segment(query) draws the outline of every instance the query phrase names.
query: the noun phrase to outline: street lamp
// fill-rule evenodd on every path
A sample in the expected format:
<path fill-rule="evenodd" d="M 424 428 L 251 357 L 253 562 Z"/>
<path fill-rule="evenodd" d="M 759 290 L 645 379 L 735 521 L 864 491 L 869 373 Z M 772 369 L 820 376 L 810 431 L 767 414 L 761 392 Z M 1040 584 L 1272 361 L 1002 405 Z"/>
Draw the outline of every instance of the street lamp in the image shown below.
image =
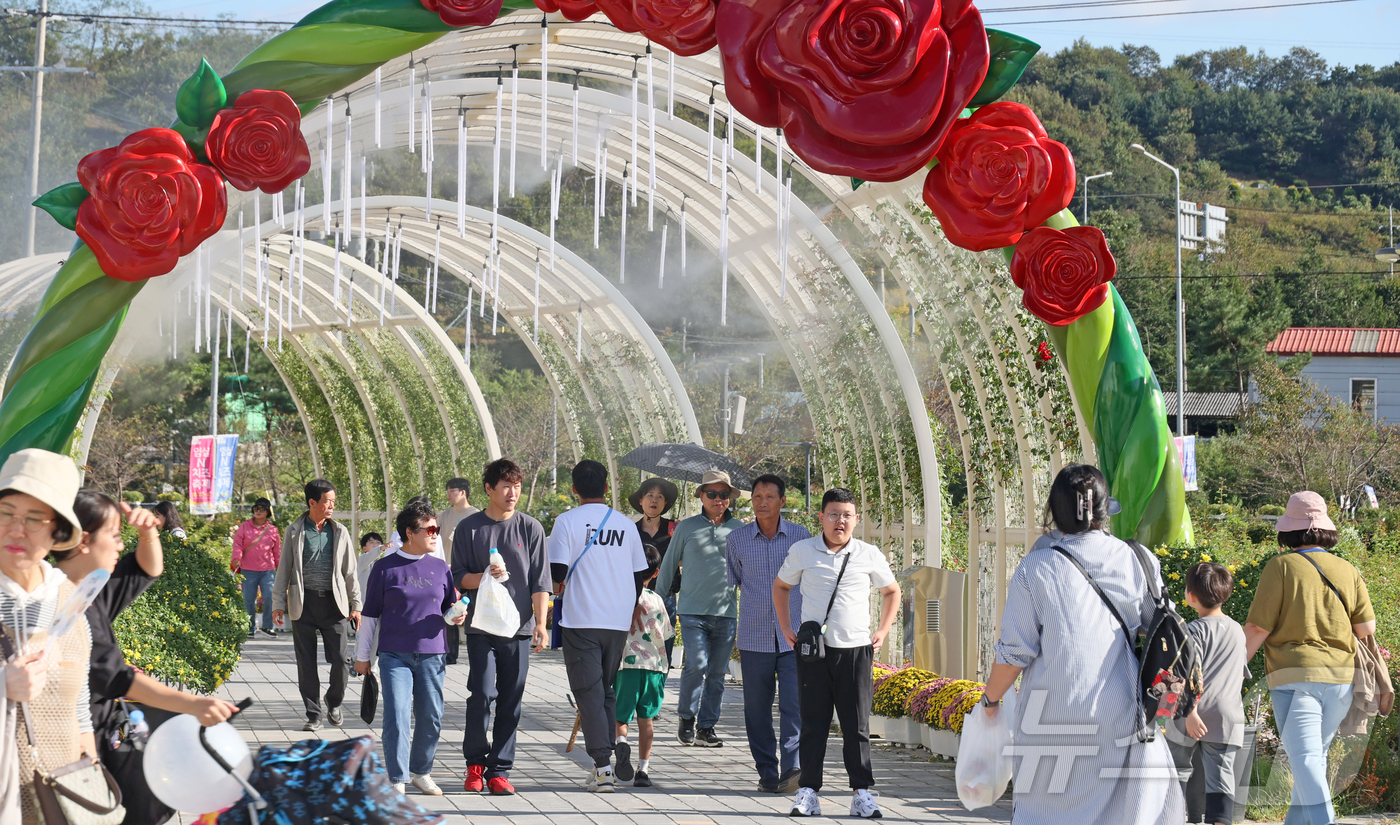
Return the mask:
<path fill-rule="evenodd" d="M 1176 227 L 1175 248 L 1176 273 L 1177 352 L 1177 435 L 1185 437 L 1185 397 L 1185 356 L 1184 309 L 1182 286 L 1181 230 L 1180 213 L 1180 176 L 1179 169 L 1147 151 L 1141 144 L 1130 144 L 1130 149 L 1158 163 L 1171 171 L 1175 179 L 1175 198 L 1172 211 Z"/>
<path fill-rule="evenodd" d="M 1114 171 L 1088 176 L 1084 178 L 1083 211 L 1083 224 L 1088 226 L 1089 222 L 1088 195 L 1088 185 L 1092 180 L 1112 176 Z"/>
<path fill-rule="evenodd" d="M 1375 252 L 1374 257 L 1380 262 L 1390 264 L 1400 263 L 1400 248 L 1394 247 L 1386 247 Z"/>

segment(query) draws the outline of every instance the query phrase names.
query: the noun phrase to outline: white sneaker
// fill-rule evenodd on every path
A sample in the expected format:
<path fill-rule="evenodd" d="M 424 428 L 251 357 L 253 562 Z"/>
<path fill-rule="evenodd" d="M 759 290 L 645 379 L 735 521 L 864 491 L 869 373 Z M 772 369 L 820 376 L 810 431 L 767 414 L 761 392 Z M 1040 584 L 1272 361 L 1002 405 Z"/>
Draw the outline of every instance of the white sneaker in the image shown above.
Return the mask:
<path fill-rule="evenodd" d="M 880 793 L 864 789 L 854 791 L 850 811 L 850 816 L 865 818 L 881 818 L 882 814 L 876 800 Z"/>
<path fill-rule="evenodd" d="M 812 817 L 821 815 L 819 798 L 817 793 L 814 789 L 802 787 L 798 789 L 790 813 L 790 817 Z"/>
<path fill-rule="evenodd" d="M 596 768 L 588 781 L 587 790 L 593 793 L 612 793 L 616 790 L 614 773 L 610 766 Z"/>
<path fill-rule="evenodd" d="M 406 790 L 405 783 L 392 783 L 395 791 L 401 795 L 405 794 Z"/>
<path fill-rule="evenodd" d="M 430 775 L 425 774 L 412 776 L 412 785 L 426 795 L 439 796 L 443 794 L 442 790 L 434 781 Z"/>

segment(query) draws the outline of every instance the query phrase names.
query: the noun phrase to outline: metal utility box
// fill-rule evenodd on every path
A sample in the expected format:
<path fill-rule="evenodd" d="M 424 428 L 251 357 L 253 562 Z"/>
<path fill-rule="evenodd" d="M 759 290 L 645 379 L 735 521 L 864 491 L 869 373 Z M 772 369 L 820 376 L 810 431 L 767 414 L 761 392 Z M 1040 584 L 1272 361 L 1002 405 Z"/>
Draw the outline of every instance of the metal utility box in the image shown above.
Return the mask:
<path fill-rule="evenodd" d="M 899 577 L 902 589 L 904 660 L 919 668 L 931 671 L 945 678 L 964 678 L 965 662 L 963 653 L 965 635 L 967 574 L 936 567 L 923 566 L 905 570 Z"/>

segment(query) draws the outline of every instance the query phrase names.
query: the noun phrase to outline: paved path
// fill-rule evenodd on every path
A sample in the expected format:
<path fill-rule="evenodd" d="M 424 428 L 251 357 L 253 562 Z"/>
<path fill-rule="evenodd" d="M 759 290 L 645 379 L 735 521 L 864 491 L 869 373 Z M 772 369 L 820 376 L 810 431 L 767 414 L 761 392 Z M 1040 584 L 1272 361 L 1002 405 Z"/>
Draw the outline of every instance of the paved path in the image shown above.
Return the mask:
<path fill-rule="evenodd" d="M 582 736 L 573 753 L 563 753 L 574 715 L 566 699 L 567 681 L 559 651 L 533 655 L 512 781 L 519 793 L 512 797 L 494 797 L 463 792 L 465 765 L 460 749 L 466 694 L 466 665 L 449 666 L 443 735 L 433 775 L 446 794 L 438 798 L 415 795 L 414 801 L 448 814 L 447 822 L 489 825 L 746 825 L 786 820 L 791 797 L 756 793 L 756 777 L 743 734 L 741 686 L 732 684 L 726 689 L 723 714 L 717 731 L 727 742 L 720 750 L 684 747 L 675 742 L 676 710 L 674 691 L 681 671 L 672 671 L 650 771 L 656 787 L 644 790 L 621 786 L 616 794 L 592 795 L 583 789 L 591 764 L 582 748 Z M 295 666 L 290 636 L 250 640 L 232 678 L 218 692 L 234 701 L 250 695 L 258 701 L 237 724 L 253 748 L 260 744 L 284 745 L 313 736 L 302 731 L 303 711 L 295 683 Z M 875 745 L 874 768 L 885 818 L 936 823 L 982 823 L 1010 821 L 1009 802 L 973 814 L 963 809 L 955 794 L 951 762 L 934 762 L 925 752 Z M 840 760 L 840 737 L 833 737 L 828 752 L 822 801 L 825 815 L 847 817 L 850 798 Z M 370 732 L 358 718 L 358 679 L 353 679 L 346 707 L 346 737 Z M 338 739 L 338 731 L 327 729 L 321 734 Z M 322 666 L 323 686 L 329 668 Z"/>

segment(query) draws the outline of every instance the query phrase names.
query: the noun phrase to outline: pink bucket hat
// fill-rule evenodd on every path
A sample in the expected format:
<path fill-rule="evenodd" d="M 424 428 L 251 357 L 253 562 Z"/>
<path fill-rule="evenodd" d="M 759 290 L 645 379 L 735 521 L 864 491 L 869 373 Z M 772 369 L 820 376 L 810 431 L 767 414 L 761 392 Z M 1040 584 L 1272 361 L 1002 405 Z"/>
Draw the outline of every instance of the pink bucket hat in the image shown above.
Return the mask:
<path fill-rule="evenodd" d="M 1318 493 L 1309 491 L 1292 494 L 1287 504 L 1284 515 L 1278 519 L 1276 528 L 1278 532 L 1287 532 L 1312 529 L 1336 530 L 1336 526 L 1328 515 L 1326 502 Z"/>

